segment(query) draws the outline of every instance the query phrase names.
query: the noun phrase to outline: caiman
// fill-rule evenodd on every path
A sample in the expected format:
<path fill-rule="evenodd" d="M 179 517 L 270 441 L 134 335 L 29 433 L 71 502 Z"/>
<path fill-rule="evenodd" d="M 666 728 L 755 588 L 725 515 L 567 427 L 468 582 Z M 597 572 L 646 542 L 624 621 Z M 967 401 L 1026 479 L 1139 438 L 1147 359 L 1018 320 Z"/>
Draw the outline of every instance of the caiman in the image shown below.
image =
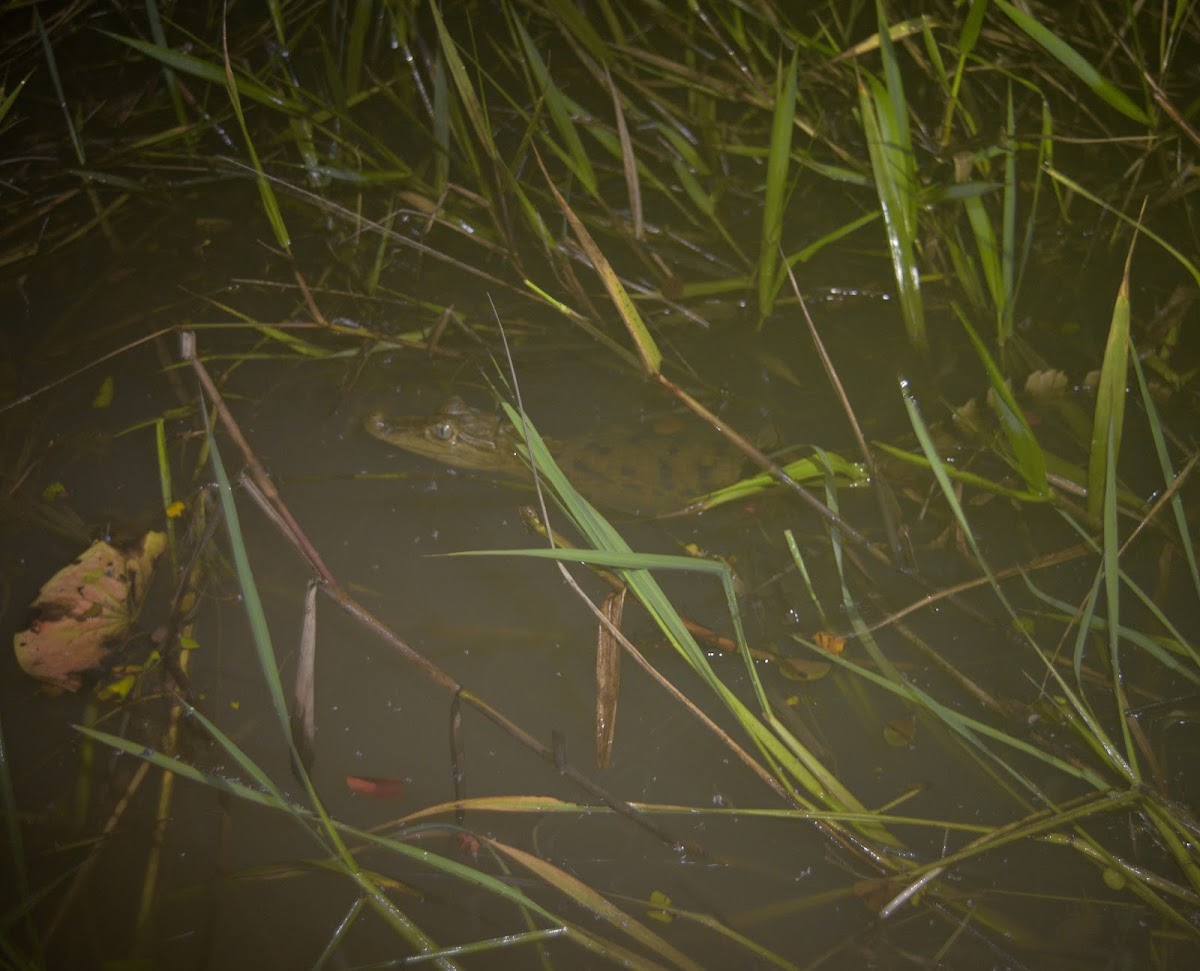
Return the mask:
<path fill-rule="evenodd" d="M 546 444 L 569 480 L 587 499 L 600 506 L 636 514 L 649 515 L 679 509 L 698 496 L 735 481 L 743 465 L 740 455 L 714 433 L 699 441 L 671 431 L 670 421 L 636 426 L 570 442 L 547 439 Z M 472 407 L 456 396 L 449 399 L 433 417 L 396 418 L 377 411 L 366 417 L 365 428 L 373 436 L 398 447 L 461 469 L 476 471 L 510 481 L 531 482 L 531 473 L 518 451 L 520 437 L 505 418 Z"/>

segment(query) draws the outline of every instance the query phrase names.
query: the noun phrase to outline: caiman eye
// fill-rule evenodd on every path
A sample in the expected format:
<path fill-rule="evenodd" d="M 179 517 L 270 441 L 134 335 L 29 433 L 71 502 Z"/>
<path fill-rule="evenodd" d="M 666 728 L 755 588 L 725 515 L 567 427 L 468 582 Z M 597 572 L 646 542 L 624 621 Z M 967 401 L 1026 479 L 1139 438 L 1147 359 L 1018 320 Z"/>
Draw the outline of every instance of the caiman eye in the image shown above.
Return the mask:
<path fill-rule="evenodd" d="M 444 441 L 452 441 L 456 438 L 455 427 L 450 421 L 441 421 L 433 425 L 433 433 L 435 438 Z"/>

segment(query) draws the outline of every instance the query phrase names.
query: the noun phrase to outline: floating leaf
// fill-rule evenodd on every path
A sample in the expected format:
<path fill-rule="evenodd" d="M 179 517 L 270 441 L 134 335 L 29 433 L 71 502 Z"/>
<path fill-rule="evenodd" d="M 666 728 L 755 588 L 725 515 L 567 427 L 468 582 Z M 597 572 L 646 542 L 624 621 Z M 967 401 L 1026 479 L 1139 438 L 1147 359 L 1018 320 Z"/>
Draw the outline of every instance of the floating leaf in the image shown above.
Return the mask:
<path fill-rule="evenodd" d="M 813 643 L 820 649 L 825 652 L 835 656 L 839 656 L 843 653 L 845 645 L 845 638 L 841 636 L 825 631 L 818 631 L 813 637 Z"/>
<path fill-rule="evenodd" d="M 115 383 L 110 375 L 104 379 L 99 388 L 91 403 L 92 409 L 102 409 L 111 406 L 114 396 Z"/>
<path fill-rule="evenodd" d="M 914 740 L 917 727 L 916 714 L 910 714 L 888 722 L 884 729 L 884 738 L 888 745 L 897 748 L 903 748 L 909 746 Z"/>
<path fill-rule="evenodd" d="M 796 374 L 789 364 L 777 355 L 761 351 L 753 351 L 752 356 L 765 372 L 786 382 L 798 388 L 805 387 L 804 383 Z"/>
<path fill-rule="evenodd" d="M 26 674 L 74 692 L 83 684 L 83 674 L 98 669 L 109 653 L 112 644 L 124 636 L 139 612 L 155 563 L 165 548 L 166 538 L 162 532 L 148 532 L 135 550 L 121 551 L 104 542 L 95 542 L 85 553 L 45 583 L 32 605 L 36 618 L 29 628 L 14 635 L 14 648 L 18 662 Z"/>
<path fill-rule="evenodd" d="M 665 908 L 671 907 L 672 902 L 670 896 L 660 891 L 656 890 L 651 893 L 650 900 L 651 908 L 647 910 L 647 917 L 665 923 L 670 923 L 675 919 L 673 914 Z"/>
<path fill-rule="evenodd" d="M 136 673 L 128 673 L 116 680 L 108 682 L 99 692 L 100 700 L 124 700 L 128 698 L 137 680 Z"/>
<path fill-rule="evenodd" d="M 779 673 L 787 680 L 806 683 L 818 680 L 826 676 L 832 668 L 831 663 L 803 658 L 781 658 L 779 664 Z"/>
<path fill-rule="evenodd" d="M 1025 391 L 1033 398 L 1042 400 L 1059 396 L 1067 389 L 1068 381 L 1066 374 L 1060 370 L 1042 370 L 1031 372 L 1027 377 L 1025 383 Z"/>

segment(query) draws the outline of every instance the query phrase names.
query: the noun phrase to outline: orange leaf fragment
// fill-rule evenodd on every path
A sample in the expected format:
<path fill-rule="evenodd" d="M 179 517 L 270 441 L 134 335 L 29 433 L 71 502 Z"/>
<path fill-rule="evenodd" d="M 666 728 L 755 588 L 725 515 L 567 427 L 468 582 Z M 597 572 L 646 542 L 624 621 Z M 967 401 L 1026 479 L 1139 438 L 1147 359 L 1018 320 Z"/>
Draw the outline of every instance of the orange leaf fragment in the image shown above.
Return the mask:
<path fill-rule="evenodd" d="M 372 777 L 362 777 L 347 775 L 345 781 L 347 788 L 352 792 L 369 798 L 388 799 L 400 798 L 404 791 L 404 780 Z"/>
<path fill-rule="evenodd" d="M 466 832 L 459 832 L 456 837 L 456 843 L 459 853 L 474 860 L 477 860 L 481 849 L 479 841 L 474 835 Z"/>
<path fill-rule="evenodd" d="M 841 636 L 825 631 L 818 631 L 813 637 L 813 643 L 819 648 L 827 653 L 835 656 L 839 656 L 843 653 L 845 645 L 845 638 Z"/>

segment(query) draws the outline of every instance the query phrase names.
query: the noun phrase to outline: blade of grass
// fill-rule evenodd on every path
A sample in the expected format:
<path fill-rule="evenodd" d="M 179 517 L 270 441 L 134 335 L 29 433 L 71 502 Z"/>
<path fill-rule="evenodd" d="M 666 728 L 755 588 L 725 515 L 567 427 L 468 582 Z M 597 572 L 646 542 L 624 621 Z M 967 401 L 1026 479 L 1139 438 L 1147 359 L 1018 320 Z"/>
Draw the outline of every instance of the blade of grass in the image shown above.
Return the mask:
<path fill-rule="evenodd" d="M 948 86 L 946 103 L 938 144 L 944 149 L 950 142 L 953 116 L 957 112 L 962 114 L 966 121 L 968 131 L 973 133 L 976 126 L 959 96 L 965 71 L 980 35 L 984 19 L 988 6 L 988 0 L 971 0 L 971 4 L 955 45 L 957 59 L 953 78 Z"/>
<path fill-rule="evenodd" d="M 1045 502 L 1051 499 L 1053 495 L 1044 495 L 1028 490 L 1014 489 L 973 472 L 950 465 L 944 465 L 943 469 L 949 478 L 968 486 L 1021 502 Z M 884 442 L 875 442 L 875 447 L 898 460 L 922 469 L 932 469 L 929 460 L 921 455 L 910 453 Z"/>
<path fill-rule="evenodd" d="M 994 410 L 999 420 L 1003 432 L 1016 458 L 1019 471 L 1034 494 L 1047 499 L 1050 494 L 1046 469 L 1046 461 L 1042 448 L 1024 416 L 999 368 L 961 309 L 955 304 L 954 309 L 988 375 Z"/>
<path fill-rule="evenodd" d="M 30 71 L 19 81 L 11 92 L 6 92 L 6 84 L 0 84 L 0 135 L 9 127 L 4 124 L 4 120 L 12 109 L 32 74 Z"/>
<path fill-rule="evenodd" d="M 34 23 L 54 89 L 56 99 L 64 117 L 65 127 L 78 165 L 83 166 L 87 165 L 87 156 L 67 102 L 58 68 L 57 59 L 41 17 L 39 8 L 35 6 L 33 10 Z"/>
<path fill-rule="evenodd" d="M 441 51 L 468 119 L 475 133 L 477 140 L 493 163 L 500 165 L 500 154 L 492 135 L 492 128 L 469 76 L 456 44 L 446 27 L 441 14 L 439 4 L 433 3 L 430 7 L 438 36 Z"/>
<path fill-rule="evenodd" d="M 317 802 L 317 814 L 311 814 L 299 805 L 288 800 L 267 773 L 199 710 L 188 707 L 188 712 L 257 785 L 258 789 L 202 771 L 139 743 L 80 725 L 74 727 L 82 735 L 134 756 L 165 771 L 261 806 L 287 813 L 327 852 L 329 848 L 320 837 L 321 828 L 329 835 L 336 850 L 335 866 L 362 889 L 379 915 L 417 951 L 433 950 L 438 946 L 412 922 L 361 869 L 347 849 L 335 823 L 326 816 Z"/>
<path fill-rule="evenodd" d="M 594 550 L 539 550 L 528 555 L 580 562 L 593 558 L 600 565 L 618 566 L 629 589 L 640 601 L 682 657 L 702 677 L 768 759 L 784 769 L 790 779 L 802 784 L 813 797 L 836 809 L 867 812 L 847 788 L 780 725 L 769 730 L 718 677 L 686 625 L 644 564 L 664 562 L 661 558 L 635 554 L 617 531 L 572 487 L 528 419 L 505 402 L 506 417 L 525 438 L 528 458 L 535 463 L 544 480 L 548 482 Z M 722 583 L 738 643 L 747 664 L 748 676 L 765 713 L 771 711 L 746 645 L 731 574 L 724 563 L 677 557 L 689 570 L 714 574 Z M 859 830 L 869 837 L 895 846 L 897 840 L 879 825 L 866 825 Z M 495 555 L 503 551 L 481 551 L 474 555 Z M 779 780 L 792 789 L 787 777 Z"/>
<path fill-rule="evenodd" d="M 1043 763 L 1066 775 L 1086 782 L 1102 792 L 1109 788 L 1109 782 L 1088 767 L 1059 756 L 944 704 L 907 679 L 896 681 L 866 667 L 839 656 L 832 656 L 810 642 L 795 635 L 794 639 L 825 660 L 829 660 L 891 693 L 917 704 L 921 709 L 931 713 L 1032 793 L 1040 795 L 1041 791 L 1035 783 L 1015 765 L 1007 762 L 984 744 L 983 739 L 989 739 L 1025 756 Z"/>
<path fill-rule="evenodd" d="M 251 136 L 242 107 L 238 84 L 235 78 L 228 50 L 227 24 L 222 17 L 221 35 L 224 72 L 224 85 L 242 134 L 251 165 L 255 173 L 255 180 L 263 207 L 278 244 L 286 252 L 291 253 L 290 237 L 271 182 L 267 177 Z"/>
<path fill-rule="evenodd" d="M 1102 548 L 1103 579 L 1107 612 L 1108 648 L 1109 670 L 1113 688 L 1112 698 L 1123 741 L 1126 761 L 1132 771 L 1140 778 L 1141 772 L 1138 764 L 1137 751 L 1132 738 L 1125 698 L 1123 670 L 1121 660 L 1120 618 L 1121 592 L 1119 569 L 1119 553 L 1120 539 L 1116 510 L 1116 467 L 1117 452 L 1114 425 L 1108 425 L 1109 437 L 1108 460 L 1105 471 L 1105 486 L 1102 516 L 1103 543 Z"/>
<path fill-rule="evenodd" d="M 606 65 L 605 77 L 612 100 L 623 172 L 625 181 L 634 239 L 641 241 L 645 235 L 645 226 L 641 187 L 636 153 L 627 122 L 620 92 Z"/>
<path fill-rule="evenodd" d="M 615 271 L 586 228 L 554 184 L 539 156 L 538 162 L 545 180 L 559 207 L 621 316 L 634 342 L 643 368 L 647 375 L 658 375 L 662 361 L 662 354 Z"/>
<path fill-rule="evenodd" d="M 517 201 L 528 227 L 540 242 L 547 253 L 554 252 L 555 240 L 518 180 L 514 178 L 504 161 L 492 133 L 492 128 L 483 103 L 477 94 L 455 42 L 445 25 L 438 3 L 430 6 L 439 40 L 440 49 L 459 97 L 477 141 L 482 147 L 497 176 Z M 507 236 L 507 228 L 498 218 L 502 200 L 497 199 L 491 208 L 501 236 Z M 482 173 L 475 171 L 476 178 L 482 178 Z"/>
<path fill-rule="evenodd" d="M 695 499 L 686 507 L 689 511 L 709 510 L 725 504 L 743 499 L 780 486 L 779 480 L 772 473 L 760 473 Z M 825 457 L 832 466 L 839 485 L 856 486 L 864 484 L 869 476 L 864 464 L 852 462 L 835 453 L 825 453 Z M 788 463 L 781 467 L 788 477 L 802 484 L 811 485 L 824 481 L 826 465 L 813 458 L 802 458 Z"/>
<path fill-rule="evenodd" d="M 1190 274 L 1197 286 L 1200 286 L 1200 266 L 1190 260 L 1178 249 L 1172 245 L 1164 238 L 1138 220 L 1132 219 L 1110 203 L 1093 193 L 1058 170 L 1047 165 L 1045 170 L 1054 180 L 1097 205 L 1134 229 L 1141 235 L 1155 242 L 1179 262 L 1182 267 Z"/>
<path fill-rule="evenodd" d="M 395 906 L 361 868 L 346 846 L 320 800 L 292 740 L 286 701 L 265 615 L 248 557 L 231 488 L 202 398 L 202 403 L 210 459 L 217 484 L 235 568 L 260 668 L 265 679 L 282 735 L 289 750 L 294 771 L 301 781 L 321 827 L 342 868 L 367 895 L 373 906 L 389 924 L 418 950 L 429 950 L 436 945 Z M 288 805 L 269 778 L 243 753 L 198 711 L 191 713 L 268 791 L 278 794 L 281 808 Z M 183 356 L 194 361 L 195 351 L 189 339 L 185 344 Z"/>
<path fill-rule="evenodd" d="M 286 813 L 300 821 L 304 830 L 316 836 L 313 824 L 319 821 L 303 807 L 286 799 L 267 774 L 241 749 L 198 711 L 192 710 L 193 714 L 217 742 L 260 788 L 212 774 L 148 748 L 144 744 L 84 726 L 76 726 L 76 730 L 85 736 L 145 761 L 162 770 L 252 804 Z M 398 839 L 381 836 L 340 823 L 330 823 L 337 828 L 339 841 L 350 838 L 371 844 L 401 856 L 415 864 L 422 865 L 464 881 L 467 885 L 538 913 L 554 924 L 562 925 L 563 921 L 518 889 L 491 875 Z M 438 950 L 437 944 L 427 937 L 371 882 L 365 888 L 373 905 L 397 919 L 395 926 L 419 952 Z M 417 935 L 410 938 L 407 931 L 410 925 Z"/>
<path fill-rule="evenodd" d="M 917 224 L 917 191 L 915 165 L 907 116 L 907 106 L 898 66 L 888 32 L 886 17 L 881 0 L 876 0 L 880 47 L 887 87 L 871 76 L 858 79 L 860 118 L 866 138 L 905 322 L 910 342 L 918 348 L 928 347 L 919 272 L 915 259 Z"/>
<path fill-rule="evenodd" d="M 1115 467 L 1122 439 L 1130 340 L 1129 276 L 1133 250 L 1131 243 L 1122 279 L 1115 302 L 1097 389 L 1088 468 L 1088 514 L 1098 520 L 1103 512 L 1107 477 L 1111 466 Z"/>
<path fill-rule="evenodd" d="M 648 928 L 609 902 L 606 898 L 578 879 L 533 853 L 485 837 L 486 844 L 536 875 L 542 882 L 564 894 L 577 905 L 627 934 L 648 950 L 677 967 L 700 971 L 701 967 Z"/>
<path fill-rule="evenodd" d="M 1142 367 L 1137 355 L 1131 355 L 1131 360 L 1138 382 L 1141 399 L 1147 414 L 1148 424 L 1163 478 L 1164 485 L 1172 490 L 1170 501 L 1176 525 L 1177 540 L 1183 550 L 1196 593 L 1200 599 L 1200 570 L 1197 566 L 1196 553 L 1181 496 L 1174 487 L 1178 479 L 1174 473 L 1161 422 Z"/>
<path fill-rule="evenodd" d="M 1006 109 L 1004 155 L 1004 191 L 1002 197 L 1001 252 L 1001 290 L 1004 301 L 997 308 L 997 345 L 1003 352 L 1012 336 L 1015 304 L 1017 300 L 1015 259 L 1016 255 L 1016 213 L 1019 187 L 1016 164 L 1017 130 L 1011 83 L 1006 86 Z M 1031 207 L 1031 222 L 1037 207 Z"/>
<path fill-rule="evenodd" d="M 193 55 L 158 46 L 152 43 L 99 29 L 100 34 L 128 46 L 145 56 L 160 63 L 178 73 L 220 85 L 225 85 L 227 75 L 224 67 Z M 286 99 L 275 91 L 244 75 L 235 74 L 235 83 L 241 96 L 260 104 L 291 114 L 301 114 L 306 110 L 304 106 Z"/>
<path fill-rule="evenodd" d="M 1001 586 L 979 548 L 978 543 L 960 503 L 951 486 L 946 464 L 938 455 L 927 427 L 921 417 L 917 403 L 906 383 L 902 381 L 902 395 L 911 423 L 940 488 L 964 537 L 997 598 L 1014 622 L 1014 627 L 1040 659 L 1070 705 L 1086 726 L 1099 750 L 1103 752 L 1111 769 L 1119 776 L 1130 782 L 1136 782 L 1136 777 L 1108 736 L 1102 725 L 1097 721 L 1079 695 L 1065 682 L 1051 659 L 1047 657 L 1022 624 L 1018 613 Z"/>
<path fill-rule="evenodd" d="M 1005 0 L 993 0 L 994 5 L 1022 31 L 1082 81 L 1099 97 L 1116 110 L 1132 120 L 1148 127 L 1153 127 L 1153 120 L 1115 85 L 1100 74 L 1075 48 L 1047 28 L 1031 15 L 1020 10 Z"/>
<path fill-rule="evenodd" d="M 798 51 L 794 49 L 788 66 L 778 65 L 771 137 L 768 149 L 766 182 L 757 273 L 758 291 L 758 325 L 759 329 L 773 310 L 776 297 L 784 278 L 779 266 L 790 157 L 796 107 L 797 63 Z"/>
<path fill-rule="evenodd" d="M 451 129 L 450 108 L 450 86 L 446 71 L 446 58 L 440 57 L 434 59 L 431 69 L 431 84 L 433 91 L 432 116 L 432 126 L 434 161 L 434 173 L 433 188 L 436 198 L 442 198 L 446 192 L 449 181 L 451 154 L 450 133 Z"/>
<path fill-rule="evenodd" d="M 521 48 L 525 55 L 522 64 L 531 70 L 538 87 L 537 94 L 543 98 L 552 123 L 566 148 L 562 148 L 543 133 L 542 141 L 565 163 L 591 197 L 598 197 L 598 184 L 595 172 L 572 119 L 572 112 L 526 29 L 520 16 L 514 14 L 509 17 L 511 29 L 515 32 Z"/>

